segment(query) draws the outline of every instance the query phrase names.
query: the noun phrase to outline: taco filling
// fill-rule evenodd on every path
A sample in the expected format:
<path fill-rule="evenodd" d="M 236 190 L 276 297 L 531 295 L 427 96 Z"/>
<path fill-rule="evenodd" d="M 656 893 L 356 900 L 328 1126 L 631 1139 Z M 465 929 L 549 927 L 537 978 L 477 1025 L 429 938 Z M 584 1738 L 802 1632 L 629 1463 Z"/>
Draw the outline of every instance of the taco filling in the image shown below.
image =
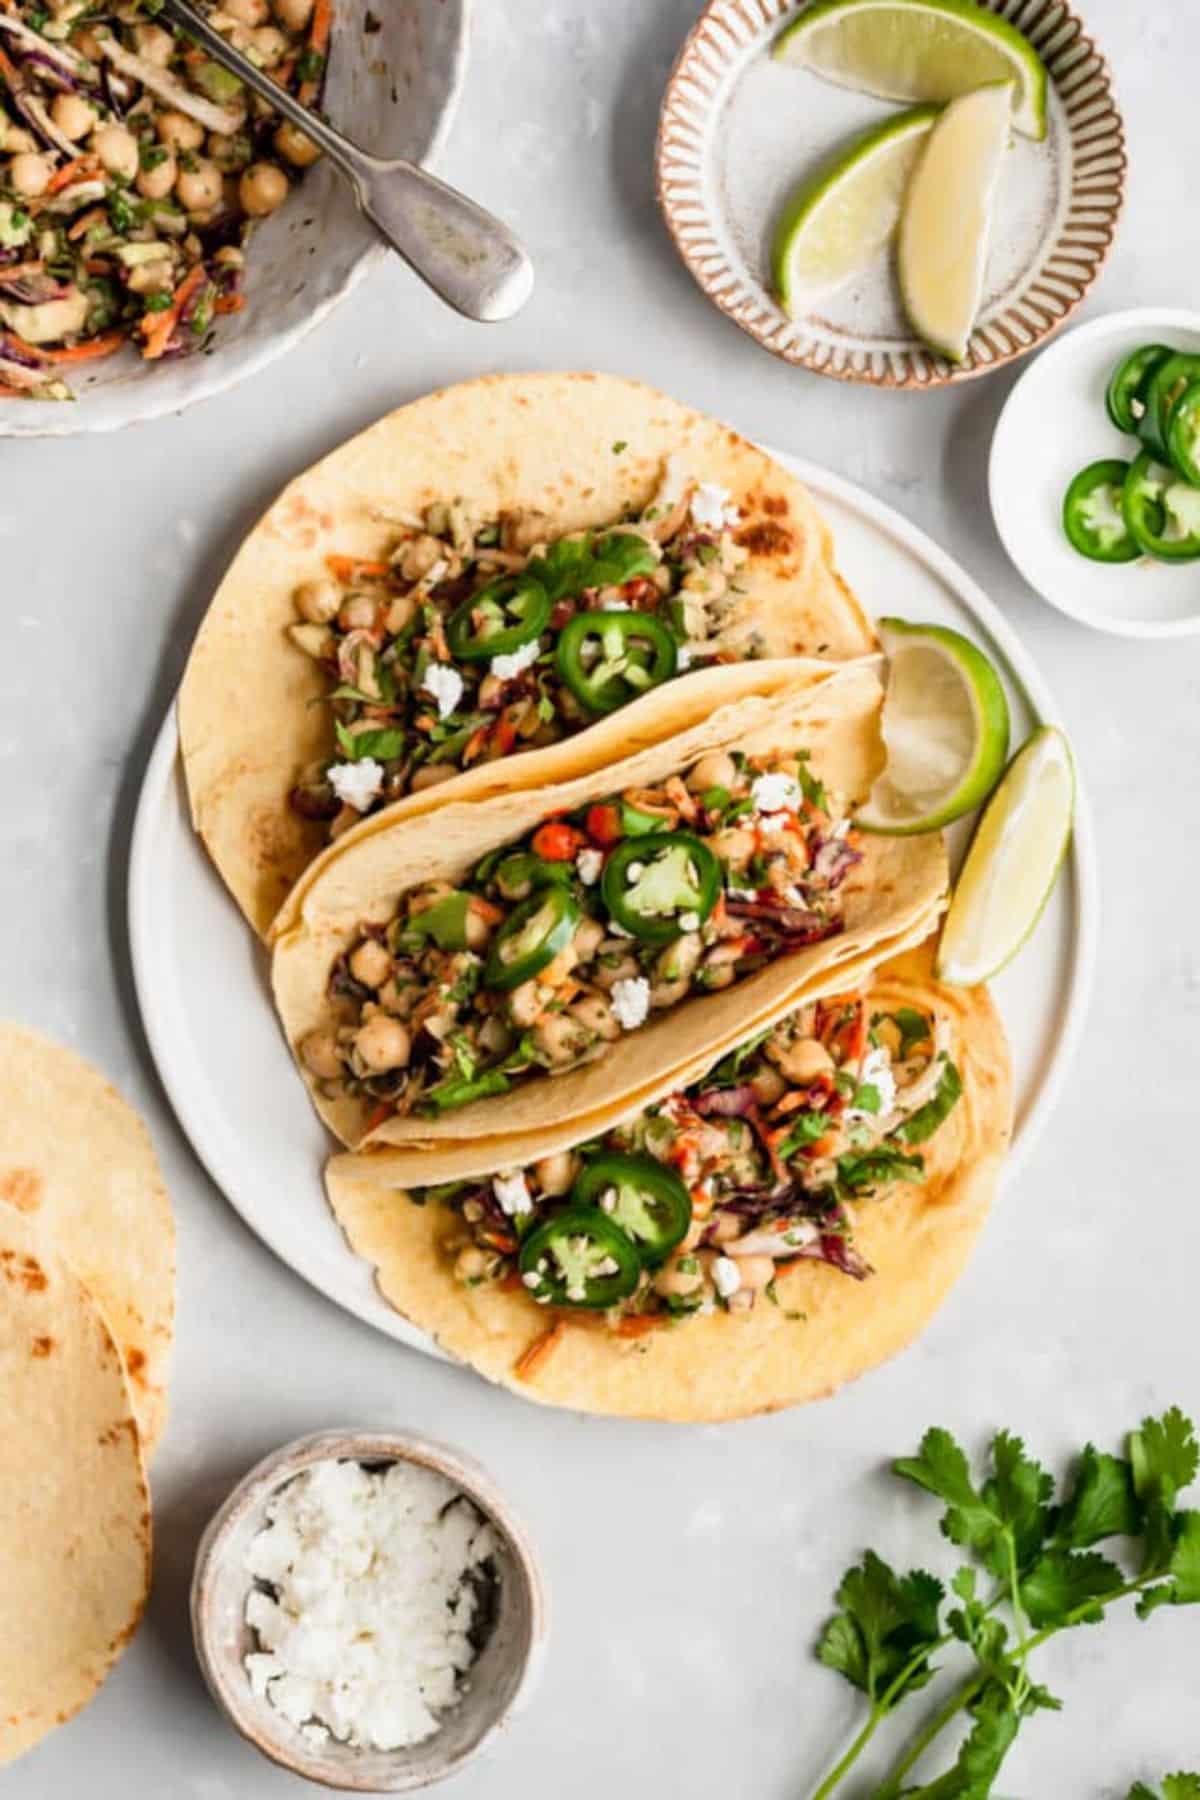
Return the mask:
<path fill-rule="evenodd" d="M 798 1260 L 818 1260 L 857 1280 L 872 1273 L 854 1245 L 853 1208 L 902 1182 L 920 1182 L 924 1175 L 923 1149 L 957 1104 L 963 1088 L 942 1024 L 932 1012 L 912 1007 L 873 1012 L 869 995 L 827 1000 L 801 1009 L 719 1061 L 707 1076 L 591 1142 L 489 1178 L 415 1190 L 409 1198 L 448 1206 L 455 1220 L 441 1246 L 465 1285 L 519 1281 L 539 1305 L 605 1315 L 627 1333 L 649 1322 L 752 1309 L 762 1295 L 774 1300 L 776 1277 Z"/>
<path fill-rule="evenodd" d="M 334 838 L 364 815 L 483 763 L 558 742 L 691 668 L 732 657 L 720 634 L 749 552 L 735 540 L 738 515 L 724 489 L 688 476 L 668 457 L 658 494 L 649 508 L 599 529 L 554 537 L 545 513 L 514 510 L 489 519 L 472 518 L 461 502 L 431 504 L 422 514 L 397 521 L 394 540 L 376 562 L 331 554 L 326 576 L 299 586 L 289 635 L 329 675 L 330 755 L 292 789 L 291 806 L 306 819 L 326 821 Z M 738 645 L 739 658 L 757 653 L 753 637 Z"/>
<path fill-rule="evenodd" d="M 525 837 L 486 855 L 457 886 L 431 881 L 404 894 L 390 922 L 363 927 L 334 965 L 327 990 L 333 1017 L 299 1041 L 299 1057 L 325 1097 L 353 1094 L 372 1107 L 371 1129 L 393 1115 L 441 1113 L 509 1089 L 542 1072 L 556 1075 L 593 1060 L 655 1012 L 727 987 L 784 956 L 841 931 L 840 888 L 860 857 L 842 803 L 811 775 L 805 751 L 758 757 L 716 751 L 660 785 L 629 790 L 541 824 Z"/>

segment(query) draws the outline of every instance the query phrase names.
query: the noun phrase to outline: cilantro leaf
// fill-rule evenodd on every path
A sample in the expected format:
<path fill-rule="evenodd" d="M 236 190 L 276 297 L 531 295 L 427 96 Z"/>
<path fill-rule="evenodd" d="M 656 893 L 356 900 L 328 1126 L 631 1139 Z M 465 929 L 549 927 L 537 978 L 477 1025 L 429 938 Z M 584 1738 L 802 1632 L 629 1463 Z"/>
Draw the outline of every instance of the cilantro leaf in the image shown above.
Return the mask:
<path fill-rule="evenodd" d="M 1162 1800 L 1200 1800 L 1200 1775 L 1182 1772 L 1164 1777 L 1162 1784 Z M 1130 1791 L 1128 1800 L 1159 1800 L 1159 1796 L 1146 1784 L 1138 1781 Z"/>
<path fill-rule="evenodd" d="M 877 1115 L 881 1109 L 881 1094 L 879 1089 L 876 1085 L 869 1083 L 859 1084 L 855 1094 L 853 1104 L 855 1109 L 869 1115 Z"/>
<path fill-rule="evenodd" d="M 1075 1473 L 1073 1485 L 1056 1523 L 1055 1537 L 1058 1542 L 1073 1548 L 1083 1549 L 1112 1536 L 1134 1535 L 1138 1531 L 1140 1519 L 1131 1466 L 1123 1459 L 1099 1451 L 1089 1443 L 1083 1451 Z"/>
<path fill-rule="evenodd" d="M 962 1744 L 952 1768 L 931 1783 L 905 1791 L 911 1800 L 986 1800 L 1020 1728 L 1022 1713 L 1011 1704 L 1007 1691 L 997 1683 L 988 1683 L 972 1708 L 973 1722 L 972 1729 Z"/>
<path fill-rule="evenodd" d="M 965 1453 L 949 1431 L 935 1427 L 926 1432 L 917 1457 L 897 1459 L 893 1464 L 894 1472 L 921 1487 L 946 1503 L 947 1509 L 942 1524 L 943 1533 L 951 1541 L 963 1547 L 982 1549 L 990 1547 L 995 1539 L 998 1521 L 974 1487 Z"/>
<path fill-rule="evenodd" d="M 899 1034 L 899 1059 L 903 1061 L 916 1046 L 929 1040 L 931 1036 L 931 1027 L 929 1019 L 917 1009 L 909 1007 L 901 1007 L 892 1012 L 876 1014 L 872 1020 L 872 1027 L 885 1020 L 892 1022 Z"/>
<path fill-rule="evenodd" d="M 939 1614 L 944 1591 L 939 1580 L 920 1570 L 901 1577 L 872 1551 L 867 1551 L 861 1564 L 849 1568 L 835 1596 L 842 1610 L 826 1623 L 817 1645 L 817 1657 L 878 1703 L 923 1646 L 931 1652 L 939 1636 Z M 932 1677 L 927 1657 L 917 1662 L 888 1704 L 893 1707 L 907 1693 L 923 1685 Z"/>
<path fill-rule="evenodd" d="M 898 1460 L 894 1471 L 942 1499 L 947 1507 L 942 1523 L 943 1534 L 952 1542 L 975 1552 L 990 1570 L 1000 1575 L 1007 1572 L 1006 1541 L 1010 1539 L 1018 1568 L 1022 1567 L 1039 1551 L 1047 1532 L 1053 1481 L 1040 1466 L 1025 1455 L 1021 1440 L 1004 1431 L 996 1435 L 991 1452 L 993 1473 L 980 1491 L 975 1488 L 965 1454 L 949 1432 L 935 1427 L 924 1437 L 918 1457 Z"/>
<path fill-rule="evenodd" d="M 622 585 L 633 578 L 651 574 L 657 565 L 655 555 L 644 537 L 630 532 L 612 531 L 598 538 L 589 532 L 580 538 L 561 539 L 549 546 L 544 555 L 530 560 L 525 572 L 544 587 L 552 601 L 579 594 L 586 588 Z"/>
<path fill-rule="evenodd" d="M 953 1062 L 946 1060 L 938 1086 L 932 1098 L 899 1126 L 890 1136 L 911 1146 L 925 1143 L 940 1127 L 961 1097 L 963 1086 L 959 1072 Z"/>
<path fill-rule="evenodd" d="M 1026 1455 L 1022 1440 L 1006 1432 L 999 1432 L 992 1443 L 993 1477 L 983 1486 L 982 1495 L 1004 1526 L 1012 1533 L 1018 1569 L 1023 1569 L 1040 1549 L 1046 1538 L 1049 1526 L 1049 1506 L 1054 1494 L 1054 1480 L 1041 1466 Z"/>
<path fill-rule="evenodd" d="M 924 1160 L 920 1154 L 907 1154 L 884 1143 L 872 1151 L 845 1154 L 838 1158 L 838 1182 L 851 1194 L 861 1194 L 874 1187 L 898 1180 L 918 1182 L 924 1178 Z"/>
<path fill-rule="evenodd" d="M 397 730 L 385 728 L 375 731 L 352 733 L 339 721 L 335 721 L 335 728 L 338 745 L 348 760 L 355 761 L 372 758 L 382 763 L 403 756 L 407 742 L 405 734 Z"/>
<path fill-rule="evenodd" d="M 1145 1418 L 1139 1429 L 1130 1434 L 1128 1446 L 1135 1494 L 1142 1510 L 1142 1533 L 1144 1544 L 1143 1573 L 1165 1573 L 1174 1549 L 1172 1514 L 1177 1494 L 1194 1480 L 1200 1460 L 1200 1452 L 1191 1421 L 1177 1408 L 1172 1408 L 1159 1419 Z"/>
<path fill-rule="evenodd" d="M 1121 1570 L 1108 1559 L 1094 1552 L 1076 1552 L 1052 1547 L 1036 1559 L 1020 1586 L 1021 1603 L 1031 1624 L 1036 1628 L 1067 1623 L 1071 1615 L 1078 1613 L 1080 1623 L 1097 1623 L 1102 1619 L 1104 1603 L 1120 1591 L 1124 1580 Z"/>
<path fill-rule="evenodd" d="M 1170 1547 L 1164 1568 L 1151 1571 L 1164 1574 L 1166 1580 L 1144 1591 L 1138 1601 L 1136 1609 L 1139 1618 L 1146 1619 L 1162 1605 L 1182 1605 L 1200 1603 L 1200 1512 L 1185 1510 L 1177 1513 L 1168 1520 Z"/>

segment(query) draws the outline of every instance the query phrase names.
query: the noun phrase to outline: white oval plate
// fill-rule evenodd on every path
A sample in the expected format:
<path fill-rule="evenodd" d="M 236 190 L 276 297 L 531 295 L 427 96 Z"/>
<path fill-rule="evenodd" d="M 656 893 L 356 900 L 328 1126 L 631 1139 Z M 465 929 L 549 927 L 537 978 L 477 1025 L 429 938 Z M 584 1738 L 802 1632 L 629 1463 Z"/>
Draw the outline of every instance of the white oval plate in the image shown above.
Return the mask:
<path fill-rule="evenodd" d="M 1117 635 L 1165 639 L 1200 632 L 1200 565 L 1143 561 L 1107 566 L 1082 557 L 1070 546 L 1062 526 L 1062 499 L 1071 480 L 1086 464 L 1113 456 L 1131 462 L 1142 446 L 1113 427 L 1105 408 L 1105 391 L 1113 368 L 1132 350 L 1155 340 L 1189 353 L 1200 353 L 1200 312 L 1168 308 L 1141 308 L 1108 315 L 1071 331 L 1034 361 L 1014 387 L 995 427 L 988 480 L 996 527 L 1014 564 L 1045 600 L 1077 621 Z"/>
<path fill-rule="evenodd" d="M 430 1339 L 389 1307 L 375 1289 L 371 1269 L 348 1249 L 325 1201 L 320 1172 L 333 1144 L 310 1106 L 277 1024 L 269 990 L 267 959 L 233 906 L 190 824 L 172 706 L 146 771 L 132 843 L 128 896 L 133 967 L 143 1021 L 163 1085 L 197 1154 L 243 1219 L 281 1259 L 336 1303 L 398 1340 L 432 1354 L 440 1354 Z M 958 627 L 982 645 L 1006 680 L 1016 743 L 1040 720 L 1056 719 L 1056 707 L 1034 664 L 997 610 L 962 568 L 913 525 L 858 487 L 785 453 L 773 453 L 811 486 L 835 528 L 839 564 L 862 597 L 904 594 L 907 616 Z M 1098 882 L 1087 801 L 1080 789 L 1072 853 L 1036 934 L 994 987 L 1014 1052 L 1017 1118 L 1008 1176 L 1025 1163 L 1055 1101 L 1082 1027 L 1094 967 L 1098 912 Z"/>

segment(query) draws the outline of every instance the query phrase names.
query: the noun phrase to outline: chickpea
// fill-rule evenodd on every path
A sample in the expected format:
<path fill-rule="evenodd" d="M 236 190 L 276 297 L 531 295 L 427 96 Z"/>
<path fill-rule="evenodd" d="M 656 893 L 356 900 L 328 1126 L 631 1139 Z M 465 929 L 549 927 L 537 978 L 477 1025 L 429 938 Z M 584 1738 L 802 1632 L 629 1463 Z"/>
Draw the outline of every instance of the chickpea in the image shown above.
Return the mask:
<path fill-rule="evenodd" d="M 392 971 L 392 960 L 385 946 L 375 938 L 365 938 L 349 956 L 349 971 L 356 981 L 372 989 L 378 989 L 385 983 Z"/>
<path fill-rule="evenodd" d="M 736 1260 L 741 1280 L 740 1291 L 749 1292 L 766 1288 L 775 1277 L 777 1271 L 774 1259 L 764 1255 L 739 1256 Z"/>
<path fill-rule="evenodd" d="M 174 110 L 167 110 L 159 114 L 156 122 L 158 136 L 161 142 L 176 152 L 190 152 L 198 150 L 204 142 L 205 136 L 204 128 L 187 114 Z"/>
<path fill-rule="evenodd" d="M 655 961 L 654 974 L 660 981 L 671 983 L 686 982 L 698 966 L 703 948 L 703 943 L 699 933 L 687 933 L 660 952 Z"/>
<path fill-rule="evenodd" d="M 251 49 L 264 69 L 270 70 L 282 62 L 289 52 L 291 47 L 288 38 L 277 27 L 268 24 L 255 29 L 251 35 Z"/>
<path fill-rule="evenodd" d="M 180 170 L 176 186 L 176 198 L 189 213 L 205 215 L 210 213 L 221 204 L 223 196 L 223 178 L 216 164 L 197 158 L 193 166 Z"/>
<path fill-rule="evenodd" d="M 567 979 L 576 965 L 577 956 L 574 939 L 562 948 L 540 972 L 539 981 L 550 988 L 562 985 Z"/>
<path fill-rule="evenodd" d="M 135 184 L 139 193 L 145 198 L 154 200 L 167 198 L 174 188 L 178 174 L 178 168 L 174 155 L 168 151 L 152 167 L 140 169 Z"/>
<path fill-rule="evenodd" d="M 714 566 L 701 566 L 692 569 L 684 576 L 681 586 L 684 593 L 697 596 L 706 601 L 712 601 L 720 598 L 727 592 L 728 582 L 724 573 Z"/>
<path fill-rule="evenodd" d="M 22 152 L 14 157 L 9 168 L 9 182 L 14 191 L 22 197 L 35 198 L 45 193 L 52 176 L 51 165 L 46 157 L 36 152 Z"/>
<path fill-rule="evenodd" d="M 101 34 L 94 25 L 84 24 L 72 33 L 70 40 L 71 46 L 80 54 L 92 62 L 100 63 L 103 59 Z"/>
<path fill-rule="evenodd" d="M 275 164 L 258 162 L 251 165 L 242 176 L 238 186 L 238 196 L 243 210 L 249 217 L 265 217 L 278 208 L 288 193 L 289 185 L 286 175 Z"/>
<path fill-rule="evenodd" d="M 754 831 L 736 825 L 716 833 L 711 840 L 711 846 L 722 862 L 735 869 L 743 869 L 757 850 Z"/>
<path fill-rule="evenodd" d="M 545 1197 L 557 1197 L 569 1192 L 575 1180 L 580 1160 L 570 1151 L 561 1151 L 544 1157 L 534 1164 L 533 1171 L 541 1195 Z"/>
<path fill-rule="evenodd" d="M 537 1046 L 552 1064 L 566 1064 L 575 1060 L 588 1045 L 588 1034 L 578 1021 L 566 1014 L 549 1014 L 534 1027 L 533 1036 Z"/>
<path fill-rule="evenodd" d="M 317 144 L 297 127 L 289 122 L 283 122 L 275 133 L 273 140 L 275 150 L 284 160 L 299 168 L 308 167 L 319 159 L 322 153 Z"/>
<path fill-rule="evenodd" d="M 786 1082 L 776 1069 L 768 1068 L 761 1071 L 752 1078 L 750 1084 L 760 1105 L 771 1105 L 783 1095 L 786 1090 Z"/>
<path fill-rule="evenodd" d="M 686 1256 L 668 1264 L 655 1276 L 654 1286 L 657 1293 L 666 1298 L 687 1298 L 697 1293 L 704 1285 L 704 1275 L 697 1258 Z"/>
<path fill-rule="evenodd" d="M 92 146 L 103 168 L 109 173 L 131 181 L 137 176 L 139 168 L 139 150 L 136 138 L 123 125 L 108 124 L 100 127 L 94 135 Z"/>
<path fill-rule="evenodd" d="M 262 25 L 269 18 L 269 8 L 266 0 L 222 0 L 222 10 L 226 15 L 244 26 L 253 27 Z"/>
<path fill-rule="evenodd" d="M 467 1283 L 478 1282 L 487 1276 L 489 1268 L 489 1257 L 478 1245 L 468 1245 L 459 1252 L 454 1262 L 454 1274 L 458 1280 Z"/>
<path fill-rule="evenodd" d="M 365 1069 L 370 1073 L 383 1073 L 407 1066 L 411 1051 L 411 1037 L 405 1026 L 387 1012 L 379 1012 L 372 1016 L 357 1032 L 354 1039 L 355 1053 Z"/>
<path fill-rule="evenodd" d="M 85 138 L 97 124 L 97 114 L 82 97 L 69 93 L 63 93 L 56 96 L 50 107 L 50 114 L 54 124 L 63 135 L 75 142 Z"/>
<path fill-rule="evenodd" d="M 686 784 L 691 793 L 700 794 L 718 786 L 732 791 L 737 782 L 737 770 L 732 758 L 724 753 L 712 753 L 700 759 L 686 776 Z"/>
<path fill-rule="evenodd" d="M 539 1015 L 544 1004 L 543 996 L 537 982 L 532 979 L 520 984 L 510 992 L 508 999 L 508 1013 L 513 1023 L 520 1027 L 532 1026 Z"/>
<path fill-rule="evenodd" d="M 133 33 L 136 52 L 143 60 L 159 67 L 166 67 L 170 62 L 174 53 L 175 43 L 171 33 L 156 25 L 135 25 Z"/>
<path fill-rule="evenodd" d="M 416 602 L 410 595 L 401 595 L 392 600 L 384 616 L 384 628 L 389 635 L 397 635 L 410 623 L 416 611 Z"/>
<path fill-rule="evenodd" d="M 373 629 L 376 621 L 376 602 L 367 594 L 356 593 L 351 595 L 341 603 L 337 613 L 339 627 L 345 631 Z"/>
<path fill-rule="evenodd" d="M 413 773 L 410 784 L 411 790 L 415 792 L 430 788 L 454 776 L 458 772 L 450 763 L 426 764 Z"/>
<path fill-rule="evenodd" d="M 37 142 L 32 133 L 22 128 L 5 125 L 0 140 L 0 150 L 10 155 L 37 150 Z"/>
<path fill-rule="evenodd" d="M 297 33 L 307 32 L 313 10 L 314 0 L 273 0 L 273 10 L 281 25 L 290 31 Z"/>
<path fill-rule="evenodd" d="M 242 133 L 227 135 L 209 132 L 207 140 L 207 151 L 211 162 L 226 174 L 239 174 L 249 166 L 253 153 L 250 139 Z"/>
<path fill-rule="evenodd" d="M 835 1065 L 827 1050 L 816 1039 L 803 1039 L 786 1044 L 768 1041 L 766 1048 L 767 1057 L 791 1080 L 800 1083 L 810 1082 L 820 1075 L 833 1072 Z"/>
<path fill-rule="evenodd" d="M 622 1036 L 622 1028 L 615 1018 L 608 1000 L 598 995 L 588 995 L 573 1003 L 569 1009 L 570 1015 L 589 1031 L 597 1034 L 606 1041 L 614 1041 Z"/>
<path fill-rule="evenodd" d="M 398 559 L 401 576 L 407 581 L 416 582 L 424 578 L 446 555 L 446 546 L 437 538 L 427 534 L 420 534 L 405 545 Z"/>
<path fill-rule="evenodd" d="M 604 926 L 598 921 L 585 917 L 576 929 L 573 941 L 574 947 L 579 961 L 586 962 L 594 955 L 605 936 Z"/>
<path fill-rule="evenodd" d="M 338 1050 L 336 1038 L 331 1031 L 318 1029 L 306 1034 L 299 1046 L 299 1052 L 302 1062 L 311 1074 L 321 1080 L 337 1080 L 343 1073 L 343 1066 Z"/>
<path fill-rule="evenodd" d="M 341 588 L 331 579 L 322 578 L 301 584 L 295 591 L 293 598 L 297 610 L 302 618 L 316 624 L 327 624 L 337 615 L 342 602 Z"/>

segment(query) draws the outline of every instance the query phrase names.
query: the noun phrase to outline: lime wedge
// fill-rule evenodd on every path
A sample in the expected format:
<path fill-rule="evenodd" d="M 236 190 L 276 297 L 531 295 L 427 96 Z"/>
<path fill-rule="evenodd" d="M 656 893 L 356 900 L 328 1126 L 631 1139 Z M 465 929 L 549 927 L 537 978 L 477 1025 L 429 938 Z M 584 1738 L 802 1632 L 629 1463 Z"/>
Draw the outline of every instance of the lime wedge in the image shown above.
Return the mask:
<path fill-rule="evenodd" d="M 867 267 L 894 233 L 904 197 L 921 148 L 940 110 L 933 106 L 914 108 L 873 128 L 855 140 L 837 160 L 799 185 L 788 199 L 776 231 L 772 252 L 774 288 L 789 316 L 796 316 L 813 297 L 837 288 Z"/>
<path fill-rule="evenodd" d="M 772 52 L 777 59 L 802 66 L 834 82 L 890 100 L 942 104 L 996 81 L 1016 83 L 1015 126 L 1022 134 L 1040 140 L 1046 136 L 1047 73 L 1031 42 L 1009 23 L 971 0 L 817 0 L 777 39 Z"/>
<path fill-rule="evenodd" d="M 963 987 L 989 980 L 1004 968 L 1032 933 L 1049 898 L 1069 844 L 1073 818 L 1075 783 L 1072 757 L 1065 735 L 1053 726 L 1038 730 L 1015 757 L 983 816 L 962 870 L 942 934 L 936 971 L 939 980 Z"/>
<path fill-rule="evenodd" d="M 1004 689 L 990 662 L 977 647 L 959 633 L 946 627 L 910 624 L 894 618 L 879 620 L 878 630 L 890 666 L 881 727 L 888 763 L 855 823 L 868 830 L 889 835 L 910 835 L 938 830 L 981 804 L 1001 775 L 1009 748 L 1009 711 Z"/>
<path fill-rule="evenodd" d="M 898 242 L 898 272 L 906 312 L 915 331 L 930 346 L 956 363 L 964 359 L 982 296 L 996 192 L 1011 125 L 1011 86 L 997 85 L 969 94 L 947 106 L 933 129 L 909 185 L 901 217 Z"/>

